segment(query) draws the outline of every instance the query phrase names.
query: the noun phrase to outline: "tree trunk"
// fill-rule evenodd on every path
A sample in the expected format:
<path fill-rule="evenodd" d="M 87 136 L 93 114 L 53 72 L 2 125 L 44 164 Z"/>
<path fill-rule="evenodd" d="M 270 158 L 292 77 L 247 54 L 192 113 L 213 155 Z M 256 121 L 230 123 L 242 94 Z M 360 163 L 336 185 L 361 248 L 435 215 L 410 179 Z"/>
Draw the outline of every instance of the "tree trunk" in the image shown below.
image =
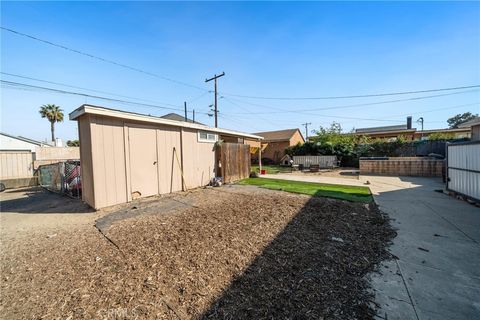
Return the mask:
<path fill-rule="evenodd" d="M 51 137 L 54 144 L 55 144 L 55 140 L 54 127 L 54 123 L 55 122 L 51 121 Z"/>

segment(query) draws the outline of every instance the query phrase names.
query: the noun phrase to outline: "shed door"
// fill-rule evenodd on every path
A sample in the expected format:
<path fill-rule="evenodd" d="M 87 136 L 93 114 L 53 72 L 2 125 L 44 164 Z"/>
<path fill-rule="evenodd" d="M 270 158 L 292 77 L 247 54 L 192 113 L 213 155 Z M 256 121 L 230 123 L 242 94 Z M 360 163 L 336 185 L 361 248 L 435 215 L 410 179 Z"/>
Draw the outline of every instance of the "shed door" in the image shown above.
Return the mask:
<path fill-rule="evenodd" d="M 157 168 L 158 164 L 157 153 L 156 130 L 152 128 L 129 127 L 129 154 L 131 191 L 132 199 L 154 195 L 158 194 L 158 172 Z"/>

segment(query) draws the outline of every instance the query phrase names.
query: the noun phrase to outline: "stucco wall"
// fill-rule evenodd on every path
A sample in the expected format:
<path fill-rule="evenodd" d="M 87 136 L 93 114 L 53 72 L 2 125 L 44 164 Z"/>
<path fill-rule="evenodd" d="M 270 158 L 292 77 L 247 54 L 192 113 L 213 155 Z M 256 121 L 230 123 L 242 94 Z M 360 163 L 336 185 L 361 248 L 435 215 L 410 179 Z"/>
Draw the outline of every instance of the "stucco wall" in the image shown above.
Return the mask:
<path fill-rule="evenodd" d="M 36 160 L 79 160 L 80 154 L 79 147 L 36 147 L 35 151 L 36 153 Z"/>
<path fill-rule="evenodd" d="M 76 160 L 80 159 L 80 151 L 79 147 L 37 147 L 35 150 L 35 154 L 34 169 L 36 169 L 41 165 L 45 165 L 62 161 L 71 160 Z"/>
<path fill-rule="evenodd" d="M 278 163 L 285 154 L 285 149 L 290 146 L 290 142 L 288 141 L 281 141 L 279 142 L 265 142 L 268 144 L 264 151 L 262 153 L 262 158 L 267 158 L 272 160 L 276 163 Z"/>
<path fill-rule="evenodd" d="M 0 150 L 28 150 L 32 152 L 35 152 L 36 144 L 31 143 L 16 139 L 8 136 L 4 136 L 3 134 L 0 134 Z"/>
<path fill-rule="evenodd" d="M 299 131 L 297 130 L 293 136 L 291 137 L 290 142 L 290 146 L 293 146 L 298 144 L 299 143 L 303 144 L 305 142 L 303 137 Z"/>
<path fill-rule="evenodd" d="M 476 125 L 471 127 L 471 140 L 474 141 L 479 141 L 480 139 L 480 124 Z"/>

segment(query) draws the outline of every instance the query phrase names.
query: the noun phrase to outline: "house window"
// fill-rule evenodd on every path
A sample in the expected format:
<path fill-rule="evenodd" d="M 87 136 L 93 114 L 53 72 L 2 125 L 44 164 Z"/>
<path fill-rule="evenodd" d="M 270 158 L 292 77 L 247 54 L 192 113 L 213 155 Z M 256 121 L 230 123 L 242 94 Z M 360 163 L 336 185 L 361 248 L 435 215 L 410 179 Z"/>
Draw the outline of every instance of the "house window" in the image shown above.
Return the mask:
<path fill-rule="evenodd" d="M 218 139 L 218 135 L 214 133 L 203 131 L 199 131 L 198 134 L 198 141 L 201 142 L 211 142 L 213 143 L 217 141 Z"/>

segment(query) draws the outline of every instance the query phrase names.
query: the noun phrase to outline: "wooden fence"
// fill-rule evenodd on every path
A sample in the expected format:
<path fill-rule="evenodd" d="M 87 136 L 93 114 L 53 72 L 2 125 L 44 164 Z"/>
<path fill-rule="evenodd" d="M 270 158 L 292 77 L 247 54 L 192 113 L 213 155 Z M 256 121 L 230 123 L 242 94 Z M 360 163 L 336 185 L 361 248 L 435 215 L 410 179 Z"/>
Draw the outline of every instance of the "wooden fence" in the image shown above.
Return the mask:
<path fill-rule="evenodd" d="M 0 180 L 6 179 L 29 178 L 33 177 L 34 172 L 33 167 L 33 163 L 34 157 L 32 152 L 28 151 L 0 151 Z"/>
<path fill-rule="evenodd" d="M 220 165 L 220 171 L 222 176 L 225 183 L 228 183 L 246 178 L 248 178 L 250 173 L 250 149 L 249 145 L 245 144 L 229 143 L 224 143 L 217 149 L 218 153 Z"/>

